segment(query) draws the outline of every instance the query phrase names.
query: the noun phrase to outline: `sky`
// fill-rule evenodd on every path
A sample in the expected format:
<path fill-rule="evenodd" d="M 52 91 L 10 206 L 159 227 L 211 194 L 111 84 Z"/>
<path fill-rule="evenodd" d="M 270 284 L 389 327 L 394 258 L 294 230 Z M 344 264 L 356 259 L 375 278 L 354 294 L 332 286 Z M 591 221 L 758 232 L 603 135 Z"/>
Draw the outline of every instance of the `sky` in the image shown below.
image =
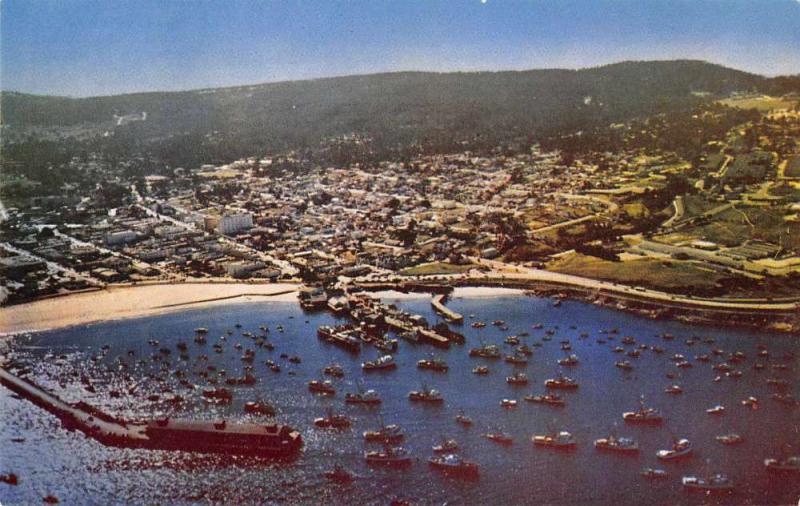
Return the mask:
<path fill-rule="evenodd" d="M 177 90 L 404 70 L 453 71 L 591 67 L 625 60 L 701 59 L 765 75 L 800 74 L 800 0 L 305 0 L 132 0 L 0 0 L 0 89 L 52 95 L 91 96 L 155 90 Z"/>

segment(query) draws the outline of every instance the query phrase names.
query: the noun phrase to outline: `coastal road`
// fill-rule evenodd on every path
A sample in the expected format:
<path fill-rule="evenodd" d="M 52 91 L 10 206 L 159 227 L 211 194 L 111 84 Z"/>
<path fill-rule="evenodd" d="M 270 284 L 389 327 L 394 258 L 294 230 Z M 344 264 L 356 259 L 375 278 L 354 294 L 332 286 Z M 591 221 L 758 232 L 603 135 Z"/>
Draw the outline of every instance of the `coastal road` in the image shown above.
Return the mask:
<path fill-rule="evenodd" d="M 546 282 L 600 291 L 601 290 L 617 294 L 658 302 L 671 303 L 698 309 L 742 311 L 779 312 L 800 312 L 800 302 L 794 301 L 782 301 L 778 302 L 765 300 L 735 301 L 720 299 L 704 299 L 668 293 L 641 287 L 633 287 L 625 285 L 538 269 L 529 268 L 475 257 L 469 259 L 477 264 L 486 266 L 497 272 L 510 281 Z"/>

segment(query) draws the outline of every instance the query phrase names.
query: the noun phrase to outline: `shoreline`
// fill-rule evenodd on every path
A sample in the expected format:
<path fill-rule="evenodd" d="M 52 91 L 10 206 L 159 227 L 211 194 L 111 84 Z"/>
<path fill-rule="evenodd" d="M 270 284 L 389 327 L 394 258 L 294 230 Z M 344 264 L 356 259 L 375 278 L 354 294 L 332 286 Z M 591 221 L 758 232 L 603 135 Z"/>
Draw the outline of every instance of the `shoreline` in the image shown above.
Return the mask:
<path fill-rule="evenodd" d="M 100 290 L 88 291 L 7 306 L 0 310 L 0 338 L 21 333 L 38 332 L 87 324 L 164 314 L 187 308 L 207 307 L 215 305 L 253 302 L 262 299 L 285 302 L 295 300 L 295 293 L 301 285 L 292 283 L 257 284 L 247 283 L 170 283 L 114 286 Z"/>
<path fill-rule="evenodd" d="M 39 332 L 81 325 L 164 314 L 190 308 L 207 307 L 224 304 L 236 304 L 259 301 L 288 302 L 297 300 L 295 294 L 302 285 L 297 283 L 234 283 L 183 282 L 133 285 L 113 285 L 104 289 L 78 292 L 4 307 L 0 312 L 0 338 L 31 332 Z M 767 311 L 749 312 L 736 308 L 688 307 L 679 303 L 651 300 L 639 293 L 622 294 L 576 286 L 566 286 L 559 283 L 505 278 L 506 279 L 452 280 L 448 284 L 454 288 L 450 298 L 483 298 L 532 295 L 540 297 L 566 298 L 655 319 L 670 319 L 690 324 L 753 328 L 764 328 L 790 334 L 800 333 L 800 321 L 785 314 L 781 315 Z M 381 298 L 396 300 L 430 298 L 432 294 L 425 292 L 408 292 L 383 288 L 369 291 Z"/>

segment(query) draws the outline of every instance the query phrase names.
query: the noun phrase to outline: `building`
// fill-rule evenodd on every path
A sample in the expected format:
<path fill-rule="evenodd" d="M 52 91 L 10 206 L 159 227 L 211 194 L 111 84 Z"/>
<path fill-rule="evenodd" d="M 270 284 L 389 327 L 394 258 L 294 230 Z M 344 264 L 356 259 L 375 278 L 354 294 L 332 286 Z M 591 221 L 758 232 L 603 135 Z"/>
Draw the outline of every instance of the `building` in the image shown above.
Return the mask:
<path fill-rule="evenodd" d="M 111 245 L 124 244 L 132 242 L 137 239 L 137 235 L 135 232 L 128 230 L 112 232 L 105 234 L 105 241 L 107 245 Z"/>
<path fill-rule="evenodd" d="M 224 215 L 219 219 L 218 232 L 225 235 L 231 235 L 241 231 L 250 229 L 253 225 L 253 218 L 251 213 L 238 213 L 236 214 L 228 214 Z"/>

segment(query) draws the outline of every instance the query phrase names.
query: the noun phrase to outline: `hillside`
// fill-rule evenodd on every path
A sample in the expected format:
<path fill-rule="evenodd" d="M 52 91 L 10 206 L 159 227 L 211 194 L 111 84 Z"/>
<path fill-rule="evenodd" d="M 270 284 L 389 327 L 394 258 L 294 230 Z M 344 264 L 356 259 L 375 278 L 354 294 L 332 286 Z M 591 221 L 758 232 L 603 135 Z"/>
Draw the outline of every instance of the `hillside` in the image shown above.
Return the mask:
<path fill-rule="evenodd" d="M 775 80 L 699 61 L 626 62 L 582 70 L 545 70 L 457 73 L 406 72 L 331 78 L 179 92 L 147 93 L 85 98 L 48 97 L 6 92 L 2 94 L 2 120 L 8 142 L 22 138 L 16 134 L 40 133 L 46 129 L 68 136 L 79 130 L 84 137 L 113 131 L 115 151 L 131 145 L 155 145 L 158 151 L 173 153 L 175 163 L 196 161 L 182 144 L 203 144 L 204 156 L 218 159 L 280 149 L 318 146 L 322 139 L 354 132 L 374 137 L 379 147 L 416 145 L 444 147 L 458 141 L 482 138 L 487 142 L 503 142 L 515 137 L 582 128 L 650 114 L 684 108 L 705 99 L 692 92 L 705 92 L 717 97 L 736 90 L 768 89 L 777 85 Z M 118 123 L 114 115 L 139 114 L 146 111 L 146 120 Z M 793 88 L 797 81 L 790 79 L 780 85 Z"/>

